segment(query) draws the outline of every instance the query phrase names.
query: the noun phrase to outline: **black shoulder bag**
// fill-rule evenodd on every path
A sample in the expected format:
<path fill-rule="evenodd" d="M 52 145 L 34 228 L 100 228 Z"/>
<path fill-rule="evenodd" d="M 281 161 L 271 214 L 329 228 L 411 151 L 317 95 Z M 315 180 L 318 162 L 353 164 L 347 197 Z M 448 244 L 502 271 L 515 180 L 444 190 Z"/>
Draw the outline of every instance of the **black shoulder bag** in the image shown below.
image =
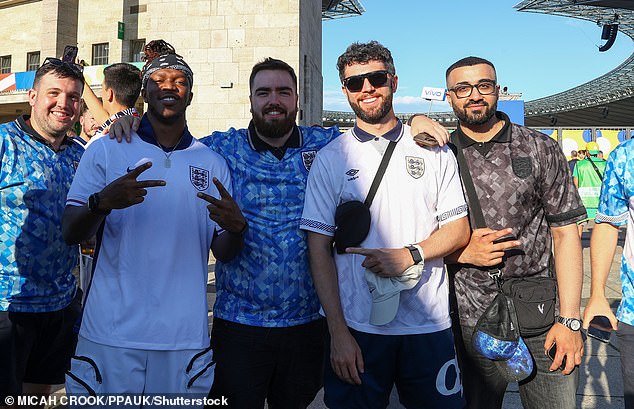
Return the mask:
<path fill-rule="evenodd" d="M 334 241 L 336 250 L 338 254 L 344 254 L 346 248 L 359 246 L 367 236 L 369 232 L 370 224 L 371 220 L 370 207 L 396 145 L 396 142 L 390 141 L 378 169 L 368 193 L 364 202 L 355 200 L 346 202 L 337 206 L 335 214 L 335 226 Z"/>
<path fill-rule="evenodd" d="M 495 282 L 500 293 L 513 300 L 514 307 L 520 329 L 520 334 L 525 337 L 529 337 L 539 335 L 549 330 L 555 322 L 555 309 L 557 288 L 555 279 L 551 277 L 502 278 L 502 269 L 491 269 L 488 274 Z M 460 173 L 467 196 L 469 210 L 472 214 L 477 228 L 487 227 L 484 218 L 482 210 L 468 166 L 461 147 L 457 147 L 456 154 Z"/>

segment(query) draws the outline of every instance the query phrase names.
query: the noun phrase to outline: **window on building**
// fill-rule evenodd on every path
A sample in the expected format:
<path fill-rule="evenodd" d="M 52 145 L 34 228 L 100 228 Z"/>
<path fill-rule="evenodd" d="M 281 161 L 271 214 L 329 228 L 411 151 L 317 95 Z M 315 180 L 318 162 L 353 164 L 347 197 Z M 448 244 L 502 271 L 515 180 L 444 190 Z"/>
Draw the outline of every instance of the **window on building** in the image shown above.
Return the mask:
<path fill-rule="evenodd" d="M 11 55 L 6 55 L 8 56 L 0 56 L 0 74 L 4 74 L 12 72 L 11 71 Z"/>
<path fill-rule="evenodd" d="M 109 43 L 100 43 L 98 44 L 92 44 L 92 65 L 108 65 Z"/>
<path fill-rule="evenodd" d="M 136 40 L 131 40 L 130 45 L 130 51 L 129 62 L 141 62 L 142 60 L 143 53 L 143 49 L 145 45 L 145 39 L 138 39 Z"/>
<path fill-rule="evenodd" d="M 27 53 L 27 56 L 26 71 L 34 71 L 38 69 L 40 65 L 40 52 L 38 51 L 36 52 L 31 52 Z"/>

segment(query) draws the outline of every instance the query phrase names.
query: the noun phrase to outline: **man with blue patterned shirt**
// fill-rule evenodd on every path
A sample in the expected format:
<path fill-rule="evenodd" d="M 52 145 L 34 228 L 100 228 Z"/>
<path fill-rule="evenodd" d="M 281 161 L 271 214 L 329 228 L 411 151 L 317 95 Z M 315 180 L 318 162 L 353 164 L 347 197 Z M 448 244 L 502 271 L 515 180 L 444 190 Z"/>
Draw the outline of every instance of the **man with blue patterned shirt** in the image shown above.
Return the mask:
<path fill-rule="evenodd" d="M 77 247 L 64 244 L 61 231 L 61 221 L 65 198 L 84 148 L 73 142 L 65 135 L 78 118 L 83 82 L 81 67 L 48 57 L 36 73 L 33 86 L 27 94 L 32 108 L 31 116 L 24 115 L 12 122 L 0 126 L 0 205 L 2 209 L 0 227 L 0 389 L 0 402 L 5 402 L 5 397 L 26 393 L 46 395 L 50 392 L 50 384 L 61 384 L 77 339 L 72 329 L 79 312 L 76 284 L 72 271 L 77 261 Z"/>
<path fill-rule="evenodd" d="M 587 329 L 594 316 L 604 316 L 609 318 L 613 328 L 617 333 L 624 387 L 625 408 L 630 409 L 634 408 L 634 236 L 634 182 L 634 141 L 630 140 L 617 146 L 608 159 L 605 169 L 596 218 L 590 245 L 592 273 L 591 295 L 584 313 L 583 326 Z M 622 262 L 620 275 L 622 284 L 622 299 L 615 317 L 605 296 L 605 286 L 614 256 L 618 238 L 618 231 L 621 226 L 628 226 L 622 257 Z"/>
<path fill-rule="evenodd" d="M 226 132 L 215 132 L 201 141 L 223 156 L 226 160 L 232 175 L 235 199 L 247 220 L 249 226 L 244 235 L 244 247 L 240 255 L 228 263 L 217 262 L 216 281 L 217 292 L 212 333 L 212 344 L 217 364 L 215 382 L 211 393 L 212 397 L 227 396 L 231 408 L 262 408 L 266 399 L 270 408 L 302 408 L 311 403 L 321 386 L 324 324 L 318 313 L 319 307 L 309 270 L 305 235 L 299 228 L 307 176 L 316 152 L 339 134 L 337 128 L 300 127 L 295 124 L 298 109 L 297 78 L 293 69 L 283 61 L 269 58 L 254 66 L 250 78 L 252 120 L 247 129 L 231 129 Z"/>

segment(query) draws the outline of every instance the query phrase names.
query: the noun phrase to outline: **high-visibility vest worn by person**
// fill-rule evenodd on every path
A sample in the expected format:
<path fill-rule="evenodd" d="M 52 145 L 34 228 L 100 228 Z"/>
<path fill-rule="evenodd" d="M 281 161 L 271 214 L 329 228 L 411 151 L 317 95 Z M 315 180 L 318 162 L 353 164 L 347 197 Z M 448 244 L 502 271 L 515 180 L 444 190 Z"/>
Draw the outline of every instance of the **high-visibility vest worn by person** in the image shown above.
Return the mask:
<path fill-rule="evenodd" d="M 578 179 L 578 183 L 579 193 L 583 203 L 588 213 L 590 220 L 595 218 L 599 202 L 599 198 L 602 182 L 602 177 L 607 162 L 594 156 L 578 161 L 572 175 Z M 593 163 L 599 171 L 600 175 L 596 171 Z"/>

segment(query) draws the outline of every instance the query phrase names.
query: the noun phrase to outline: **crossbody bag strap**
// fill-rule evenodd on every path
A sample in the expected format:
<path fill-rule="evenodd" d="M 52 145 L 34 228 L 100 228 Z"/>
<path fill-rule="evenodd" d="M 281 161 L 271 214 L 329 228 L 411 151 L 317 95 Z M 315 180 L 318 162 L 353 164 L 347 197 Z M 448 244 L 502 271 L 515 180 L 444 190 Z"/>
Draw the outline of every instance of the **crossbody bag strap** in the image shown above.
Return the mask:
<path fill-rule="evenodd" d="M 369 208 L 372 202 L 380 184 L 382 179 L 391 157 L 396 145 L 396 141 L 390 141 L 386 150 L 383 155 L 382 159 L 367 196 L 364 202 Z"/>
<path fill-rule="evenodd" d="M 477 228 L 483 228 L 487 227 L 484 218 L 481 206 L 475 188 L 469 168 L 463 153 L 462 148 L 456 145 L 456 154 L 459 167 L 459 172 L 461 176 L 466 193 L 469 206 L 469 212 L 473 214 L 474 220 Z"/>
<path fill-rule="evenodd" d="M 600 172 L 598 168 L 594 162 L 591 158 L 588 158 L 588 159 L 592 165 L 597 174 L 600 178 L 601 180 L 603 179 L 603 175 Z"/>

